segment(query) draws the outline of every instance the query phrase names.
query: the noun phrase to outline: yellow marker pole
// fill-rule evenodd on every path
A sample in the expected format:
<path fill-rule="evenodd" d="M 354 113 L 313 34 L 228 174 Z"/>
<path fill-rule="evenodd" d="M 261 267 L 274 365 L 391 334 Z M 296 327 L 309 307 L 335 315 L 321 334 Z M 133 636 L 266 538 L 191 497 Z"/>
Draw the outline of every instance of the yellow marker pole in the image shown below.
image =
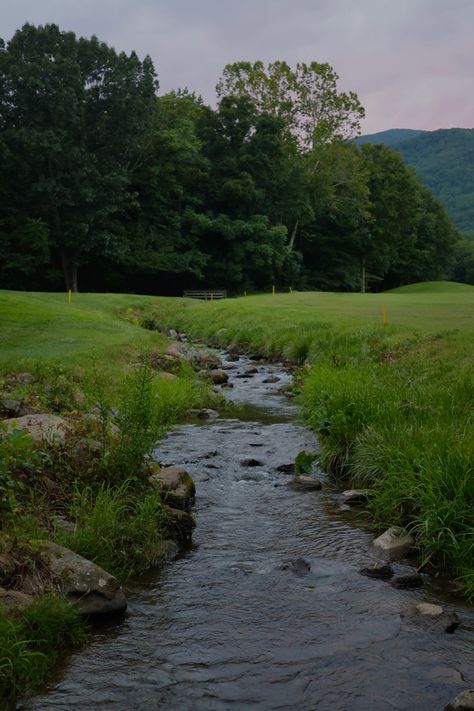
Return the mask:
<path fill-rule="evenodd" d="M 388 321 L 387 305 L 385 303 L 383 306 L 383 321 L 384 325 L 387 325 Z"/>
<path fill-rule="evenodd" d="M 248 291 L 244 290 L 244 296 L 247 296 L 247 292 Z"/>
<path fill-rule="evenodd" d="M 70 288 L 68 291 L 68 304 L 71 304 L 72 300 L 72 292 Z"/>
<path fill-rule="evenodd" d="M 273 285 L 272 290 L 272 295 L 275 296 L 275 285 Z"/>
<path fill-rule="evenodd" d="M 290 293 L 292 293 L 292 290 L 293 292 L 291 285 L 289 288 Z"/>

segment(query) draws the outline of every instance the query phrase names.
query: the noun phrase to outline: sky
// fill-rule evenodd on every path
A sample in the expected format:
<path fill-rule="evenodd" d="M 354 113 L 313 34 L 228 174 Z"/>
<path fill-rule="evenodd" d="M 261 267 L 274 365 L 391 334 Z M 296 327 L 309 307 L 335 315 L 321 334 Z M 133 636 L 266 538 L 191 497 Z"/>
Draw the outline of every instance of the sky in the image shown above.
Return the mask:
<path fill-rule="evenodd" d="M 84 36 L 96 35 L 119 51 L 135 50 L 140 57 L 148 54 L 152 57 L 160 82 L 160 92 L 186 87 L 201 95 L 206 102 L 215 104 L 215 85 L 225 65 L 239 60 L 286 61 L 291 65 L 301 62 L 328 62 L 340 76 L 340 90 L 356 92 L 367 113 L 361 131 L 369 133 L 395 128 L 433 129 L 457 127 L 474 128 L 474 0 L 14 0 L 0 0 L 0 37 L 6 40 L 27 21 L 36 24 L 53 23 Z"/>

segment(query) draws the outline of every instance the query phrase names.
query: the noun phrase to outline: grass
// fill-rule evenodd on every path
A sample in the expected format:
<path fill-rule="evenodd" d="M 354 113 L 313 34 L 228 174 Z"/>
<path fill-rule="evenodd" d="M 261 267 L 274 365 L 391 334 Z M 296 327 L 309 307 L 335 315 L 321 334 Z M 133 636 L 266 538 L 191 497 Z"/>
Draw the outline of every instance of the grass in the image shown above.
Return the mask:
<path fill-rule="evenodd" d="M 76 646 L 83 643 L 86 638 L 85 627 L 74 607 L 57 594 L 48 594 L 34 602 L 26 611 L 22 617 L 7 617 L 0 608 L 0 699 L 6 700 L 28 690 L 45 679 L 46 675 L 57 660 L 61 649 L 67 646 Z"/>

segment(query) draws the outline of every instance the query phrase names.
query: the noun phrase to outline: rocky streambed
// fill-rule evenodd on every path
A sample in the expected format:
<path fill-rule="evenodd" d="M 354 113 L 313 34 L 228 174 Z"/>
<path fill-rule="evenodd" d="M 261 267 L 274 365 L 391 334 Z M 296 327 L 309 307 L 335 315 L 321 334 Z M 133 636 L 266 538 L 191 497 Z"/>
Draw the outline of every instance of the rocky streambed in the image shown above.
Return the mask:
<path fill-rule="evenodd" d="M 103 709 L 149 711 L 157 709 L 201 710 L 252 709 L 425 710 L 442 709 L 458 693 L 474 686 L 474 612 L 423 574 L 420 586 L 395 586 L 388 576 L 361 575 L 359 570 L 378 566 L 374 538 L 361 508 L 349 507 L 322 472 L 313 472 L 321 487 L 294 487 L 292 465 L 300 450 L 316 451 L 318 445 L 311 432 L 298 423 L 294 404 L 279 391 L 292 379 L 282 367 L 260 363 L 232 354 L 223 366 L 232 387 L 224 391 L 239 406 L 239 416 L 203 420 L 198 417 L 170 432 L 156 450 L 156 458 L 164 464 L 181 466 L 195 479 L 197 526 L 191 547 L 170 566 L 142 577 L 127 588 L 128 613 L 120 623 L 107 624 L 94 632 L 90 646 L 67 659 L 46 688 L 17 707 L 30 710 Z M 394 576 L 414 575 L 416 563 L 404 558 L 391 563 Z M 447 632 L 446 617 L 456 614 L 460 622 Z"/>

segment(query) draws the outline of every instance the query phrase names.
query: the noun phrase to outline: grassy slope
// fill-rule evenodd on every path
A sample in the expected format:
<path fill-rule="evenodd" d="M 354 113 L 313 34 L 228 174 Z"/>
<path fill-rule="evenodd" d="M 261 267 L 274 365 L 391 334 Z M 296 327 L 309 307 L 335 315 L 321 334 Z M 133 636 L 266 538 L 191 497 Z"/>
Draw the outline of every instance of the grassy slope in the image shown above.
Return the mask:
<path fill-rule="evenodd" d="M 58 360 L 69 364 L 96 361 L 121 361 L 132 351 L 150 348 L 164 342 L 159 335 L 145 330 L 119 316 L 120 311 L 138 309 L 143 307 L 150 302 L 150 298 L 131 295 L 106 295 L 86 294 L 74 295 L 72 304 L 68 305 L 66 295 L 58 294 L 0 291 L 0 363 L 16 365 L 18 359 L 39 361 Z"/>

